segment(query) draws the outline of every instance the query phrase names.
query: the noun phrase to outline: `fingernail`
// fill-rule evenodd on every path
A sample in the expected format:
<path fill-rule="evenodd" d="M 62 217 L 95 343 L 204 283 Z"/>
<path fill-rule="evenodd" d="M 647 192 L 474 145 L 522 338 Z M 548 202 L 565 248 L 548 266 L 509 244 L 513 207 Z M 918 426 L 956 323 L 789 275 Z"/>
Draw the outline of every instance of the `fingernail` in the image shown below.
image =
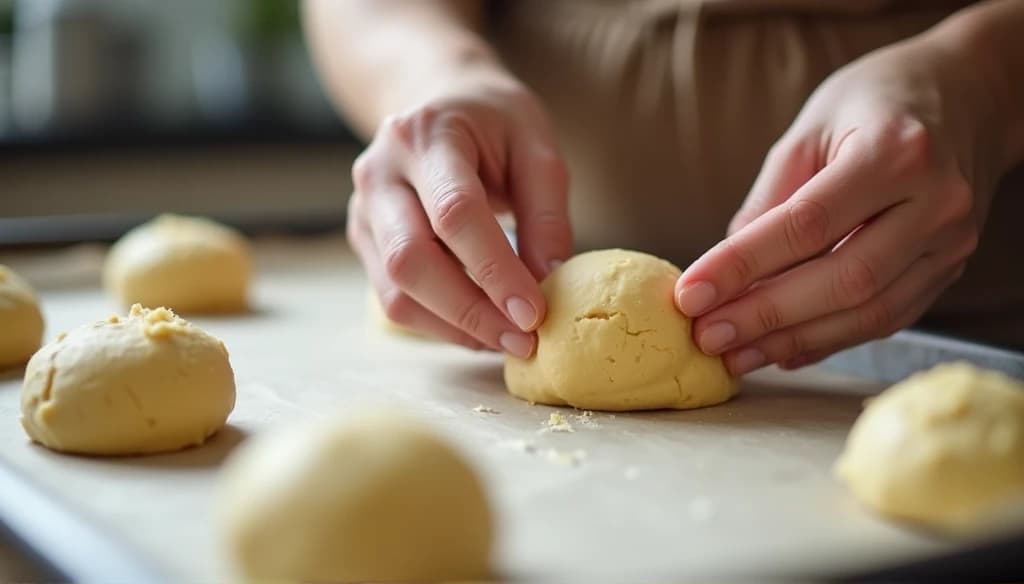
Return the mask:
<path fill-rule="evenodd" d="M 711 307 L 715 301 L 716 297 L 716 289 L 710 282 L 702 281 L 684 287 L 678 296 L 678 304 L 683 313 L 691 317 L 696 317 Z"/>
<path fill-rule="evenodd" d="M 506 305 L 507 310 L 512 319 L 517 326 L 524 331 L 529 331 L 535 326 L 537 318 L 537 312 L 532 305 L 521 298 L 513 296 L 507 300 Z"/>
<path fill-rule="evenodd" d="M 563 265 L 563 261 L 559 259 L 553 259 L 548 262 L 548 273 L 552 272 L 562 265 Z"/>
<path fill-rule="evenodd" d="M 532 336 L 519 332 L 511 331 L 502 333 L 499 337 L 499 343 L 506 352 L 517 357 L 524 359 L 529 358 L 533 350 L 533 340 Z"/>
<path fill-rule="evenodd" d="M 700 347 L 705 353 L 713 355 L 721 352 L 730 343 L 735 339 L 737 335 L 736 328 L 730 322 L 719 322 L 711 325 L 700 335 L 699 340 Z"/>
<path fill-rule="evenodd" d="M 743 375 L 761 367 L 765 362 L 765 355 L 759 349 L 744 349 L 735 355 L 732 361 L 732 365 L 731 370 L 735 376 Z"/>

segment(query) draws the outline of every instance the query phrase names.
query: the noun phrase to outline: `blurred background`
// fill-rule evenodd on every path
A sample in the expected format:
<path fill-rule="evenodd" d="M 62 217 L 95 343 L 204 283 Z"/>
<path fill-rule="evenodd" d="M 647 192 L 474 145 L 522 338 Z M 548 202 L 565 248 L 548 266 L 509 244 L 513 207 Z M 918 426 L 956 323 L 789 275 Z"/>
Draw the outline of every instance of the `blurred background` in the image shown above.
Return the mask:
<path fill-rule="evenodd" d="M 340 226 L 350 185 L 349 167 L 360 146 L 335 115 L 319 86 L 302 38 L 297 0 L 0 0 L 0 245 L 110 239 L 157 212 L 170 211 L 208 215 L 251 231 L 325 230 Z"/>

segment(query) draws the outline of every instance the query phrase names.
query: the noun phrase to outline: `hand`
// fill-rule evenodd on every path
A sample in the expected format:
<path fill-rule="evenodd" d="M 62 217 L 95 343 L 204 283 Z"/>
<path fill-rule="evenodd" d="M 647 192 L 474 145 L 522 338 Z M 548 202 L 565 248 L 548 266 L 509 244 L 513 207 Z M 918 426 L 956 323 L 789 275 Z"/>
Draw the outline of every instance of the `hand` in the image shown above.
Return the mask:
<path fill-rule="evenodd" d="M 737 376 L 773 362 L 792 369 L 815 362 L 843 348 L 888 335 L 915 322 L 951 283 L 962 275 L 967 260 L 976 249 L 989 202 L 995 172 L 982 164 L 991 148 L 980 137 L 997 135 L 987 128 L 986 102 L 969 65 L 921 40 L 913 40 L 874 52 L 831 75 L 816 91 L 786 134 L 773 146 L 748 197 L 730 225 L 729 236 L 691 265 L 677 282 L 677 304 L 682 312 L 696 318 L 693 338 L 707 354 L 721 354 L 729 370 Z"/>
<path fill-rule="evenodd" d="M 567 173 L 540 105 L 522 85 L 507 76 L 490 71 L 439 85 L 444 88 L 411 109 L 382 123 L 370 145 L 352 166 L 355 191 L 349 204 L 348 239 L 364 264 L 388 318 L 397 323 L 435 337 L 476 349 L 487 348 L 504 351 L 525 358 L 532 353 L 536 341 L 532 332 L 542 321 L 547 307 L 537 282 L 571 253 L 571 237 L 567 207 Z M 494 213 L 511 209 L 517 221 L 518 258 L 500 227 Z"/>

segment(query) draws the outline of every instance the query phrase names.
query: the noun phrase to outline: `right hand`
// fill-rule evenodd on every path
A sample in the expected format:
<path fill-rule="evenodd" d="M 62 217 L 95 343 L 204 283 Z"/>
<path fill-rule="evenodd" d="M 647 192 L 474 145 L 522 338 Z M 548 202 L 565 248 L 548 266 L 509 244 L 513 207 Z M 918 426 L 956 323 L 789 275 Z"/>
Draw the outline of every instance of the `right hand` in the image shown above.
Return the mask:
<path fill-rule="evenodd" d="M 535 350 L 535 329 L 544 319 L 546 307 L 538 282 L 571 253 L 572 240 L 567 207 L 568 174 L 539 101 L 517 81 L 502 73 L 490 72 L 457 80 L 405 112 L 386 119 L 353 166 L 354 193 L 349 204 L 347 237 L 364 265 L 389 320 L 428 335 L 476 349 L 490 348 L 525 358 Z M 515 215 L 519 255 L 513 251 L 494 214 L 508 209 Z"/>

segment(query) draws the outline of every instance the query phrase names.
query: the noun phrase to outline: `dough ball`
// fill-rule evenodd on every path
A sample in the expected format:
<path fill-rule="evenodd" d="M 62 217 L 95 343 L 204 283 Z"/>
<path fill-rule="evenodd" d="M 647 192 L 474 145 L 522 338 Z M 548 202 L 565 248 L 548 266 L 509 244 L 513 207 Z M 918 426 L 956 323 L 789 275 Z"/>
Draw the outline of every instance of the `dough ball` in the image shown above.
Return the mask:
<path fill-rule="evenodd" d="M 574 257 L 551 273 L 541 285 L 548 303 L 547 317 L 539 329 L 536 355 L 527 361 L 508 356 L 505 366 L 505 381 L 510 393 L 528 401 L 552 405 L 570 405 L 579 409 L 621 411 L 669 408 L 686 409 L 722 403 L 735 394 L 738 386 L 719 358 L 706 356 L 692 341 L 690 320 L 678 311 L 673 302 L 673 289 L 681 270 L 663 260 L 643 253 L 613 249 L 585 253 Z"/>
<path fill-rule="evenodd" d="M 483 486 L 467 463 L 447 444 L 414 420 L 384 414 L 349 420 L 328 420 L 257 438 L 229 460 L 223 479 L 221 494 L 221 523 L 229 551 L 237 568 L 246 579 L 260 581 L 351 582 L 382 581 L 462 581 L 487 576 L 492 542 L 492 518 Z"/>
<path fill-rule="evenodd" d="M 0 264 L 0 370 L 25 363 L 40 346 L 44 328 L 44 322 L 35 293 L 27 282 L 6 266 Z"/>
<path fill-rule="evenodd" d="M 223 426 L 235 403 L 235 383 L 224 343 L 163 308 L 149 310 L 135 304 L 127 318 L 111 317 L 107 320 L 77 328 L 40 349 L 28 363 L 22 394 L 22 423 L 30 438 L 52 449 L 67 452 L 103 455 L 143 454 L 170 451 L 201 444 Z"/>
<path fill-rule="evenodd" d="M 163 215 L 128 232 L 111 249 L 104 268 L 104 282 L 107 289 L 125 306 L 136 303 L 148 306 L 165 306 L 182 313 L 218 313 L 239 312 L 247 310 L 247 292 L 250 278 L 251 262 L 247 241 L 237 231 L 204 218 Z"/>
<path fill-rule="evenodd" d="M 865 504 L 883 514 L 936 527 L 965 527 L 985 518 L 1011 498 L 1024 496 L 1024 384 L 997 372 L 978 369 L 966 363 L 941 364 L 928 371 L 916 374 L 897 384 L 870 401 L 850 432 L 845 449 L 835 467 L 836 475 L 846 482 L 855 496 Z"/>

